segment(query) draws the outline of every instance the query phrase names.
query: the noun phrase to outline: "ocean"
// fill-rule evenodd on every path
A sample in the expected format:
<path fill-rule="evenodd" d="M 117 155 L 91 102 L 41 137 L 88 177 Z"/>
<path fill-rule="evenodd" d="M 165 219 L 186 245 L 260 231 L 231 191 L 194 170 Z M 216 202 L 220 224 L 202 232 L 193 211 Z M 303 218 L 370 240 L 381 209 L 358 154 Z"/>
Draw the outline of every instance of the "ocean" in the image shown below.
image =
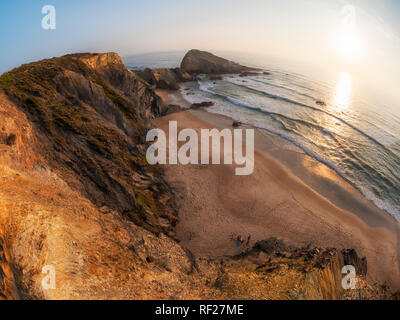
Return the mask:
<path fill-rule="evenodd" d="M 216 102 L 215 106 L 208 108 L 207 111 L 228 116 L 239 121 L 281 137 L 300 148 L 309 155 L 334 170 L 380 208 L 388 212 L 400 222 L 400 105 L 398 101 L 382 101 L 370 98 L 372 93 L 358 85 L 359 79 L 347 72 L 339 72 L 330 79 L 302 73 L 301 68 L 260 57 L 251 60 L 247 55 L 215 52 L 221 56 L 251 66 L 263 69 L 257 75 L 243 78 L 236 75 L 224 75 L 223 80 L 211 81 L 204 75 L 197 84 L 183 84 L 181 88 L 182 95 L 192 103 L 212 100 Z M 170 68 L 179 66 L 185 52 L 169 52 L 137 55 L 125 58 L 124 62 L 131 70 L 140 70 L 146 68 Z"/>

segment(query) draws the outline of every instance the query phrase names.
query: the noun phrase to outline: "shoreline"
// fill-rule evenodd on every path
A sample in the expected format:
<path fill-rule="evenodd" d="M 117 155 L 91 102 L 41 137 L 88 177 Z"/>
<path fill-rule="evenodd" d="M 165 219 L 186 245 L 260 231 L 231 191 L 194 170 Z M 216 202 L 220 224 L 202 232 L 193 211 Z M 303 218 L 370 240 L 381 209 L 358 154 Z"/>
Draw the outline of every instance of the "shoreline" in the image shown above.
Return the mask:
<path fill-rule="evenodd" d="M 284 139 L 267 131 L 246 125 L 241 125 L 240 129 L 251 128 L 255 129 L 255 148 L 273 158 L 282 164 L 296 176 L 317 192 L 326 198 L 341 209 L 350 211 L 359 215 L 360 218 L 364 217 L 364 213 L 377 215 L 372 223 L 373 226 L 378 227 L 383 219 L 392 222 L 400 227 L 400 222 L 390 213 L 376 206 L 372 201 L 368 199 L 354 186 L 338 174 L 331 168 L 312 157 L 296 146 Z M 233 119 L 227 116 L 209 112 L 205 110 L 189 110 L 199 119 L 222 128 L 232 128 Z M 356 202 L 358 209 L 354 209 L 348 201 L 352 200 Z M 358 214 L 361 207 L 365 212 L 362 214 Z"/>
<path fill-rule="evenodd" d="M 369 280 L 383 284 L 388 283 L 392 288 L 400 289 L 400 225 L 394 217 L 377 207 L 352 186 L 330 169 L 281 138 L 260 130 L 255 130 L 255 172 L 250 177 L 235 177 L 232 167 L 223 165 L 219 166 L 196 166 L 168 165 L 166 172 L 167 179 L 180 196 L 178 202 L 179 222 L 177 226 L 177 236 L 182 245 L 199 257 L 218 257 L 239 254 L 244 248 L 236 248 L 232 242 L 232 235 L 239 235 L 244 238 L 251 236 L 250 245 L 270 237 L 275 237 L 295 246 L 312 246 L 356 249 L 360 256 L 366 256 L 369 270 L 368 275 Z M 169 120 L 177 120 L 179 129 L 191 128 L 197 131 L 203 128 L 232 128 L 233 119 L 201 110 L 188 110 L 154 120 L 157 127 L 167 130 Z M 167 92 L 162 92 L 165 104 L 184 99 L 179 92 Z"/>
<path fill-rule="evenodd" d="M 251 128 L 255 129 L 255 148 L 265 153 L 281 163 L 295 175 L 309 186 L 315 190 L 330 201 L 334 204 L 342 209 L 351 211 L 357 215 L 358 211 L 353 209 L 349 202 L 350 198 L 342 199 L 347 194 L 340 194 L 343 189 L 352 195 L 351 199 L 357 203 L 358 207 L 362 207 L 367 214 L 372 214 L 385 216 L 384 220 L 392 222 L 400 228 L 400 222 L 390 213 L 376 206 L 374 202 L 365 197 L 357 188 L 347 181 L 331 168 L 304 152 L 303 150 L 284 139 L 267 131 L 244 124 L 239 128 Z M 209 112 L 205 109 L 187 110 L 201 120 L 221 128 L 232 128 L 233 119 L 225 115 Z M 189 109 L 191 105 L 183 96 L 180 91 L 157 89 L 156 92 L 165 104 L 176 104 L 181 106 L 186 109 Z M 375 217 L 374 226 L 379 226 L 382 219 L 381 217 Z M 319 189 L 322 182 L 328 184 L 327 188 Z M 358 214 L 362 218 L 365 214 Z M 291 153 L 291 158 L 286 155 Z"/>

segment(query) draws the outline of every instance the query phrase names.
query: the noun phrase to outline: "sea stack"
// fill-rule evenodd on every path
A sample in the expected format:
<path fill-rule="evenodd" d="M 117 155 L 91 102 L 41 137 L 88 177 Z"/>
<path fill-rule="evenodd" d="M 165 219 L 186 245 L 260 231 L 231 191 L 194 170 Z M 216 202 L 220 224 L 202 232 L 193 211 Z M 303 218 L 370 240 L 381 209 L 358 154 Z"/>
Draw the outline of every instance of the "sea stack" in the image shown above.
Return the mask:
<path fill-rule="evenodd" d="M 256 70 L 225 59 L 214 55 L 208 52 L 192 49 L 185 56 L 182 61 L 181 65 L 181 69 L 191 74 L 229 74 L 245 72 L 252 71 Z"/>

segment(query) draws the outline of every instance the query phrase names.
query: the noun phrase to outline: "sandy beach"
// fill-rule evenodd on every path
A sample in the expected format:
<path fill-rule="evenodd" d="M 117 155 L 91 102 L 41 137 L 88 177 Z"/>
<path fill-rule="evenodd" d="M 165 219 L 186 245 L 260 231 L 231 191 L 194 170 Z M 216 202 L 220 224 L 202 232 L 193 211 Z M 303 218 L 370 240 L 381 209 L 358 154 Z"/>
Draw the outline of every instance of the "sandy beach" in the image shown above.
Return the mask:
<path fill-rule="evenodd" d="M 183 246 L 189 249 L 198 257 L 217 257 L 237 254 L 245 250 L 245 246 L 237 247 L 234 240 L 239 236 L 244 239 L 250 239 L 248 248 L 256 242 L 271 237 L 275 237 L 295 246 L 312 246 L 356 249 L 359 255 L 367 258 L 369 280 L 382 284 L 386 283 L 395 289 L 400 289 L 400 227 L 395 219 L 366 199 L 354 188 L 329 168 L 321 164 L 284 140 L 261 130 L 255 130 L 255 170 L 251 176 L 235 176 L 233 165 L 166 165 L 167 178 L 178 196 L 178 206 L 179 222 L 176 230 L 178 238 Z M 202 129 L 225 128 L 232 128 L 232 120 L 224 116 L 217 115 L 201 110 L 191 110 L 172 114 L 154 121 L 155 126 L 168 133 L 168 125 L 171 120 L 178 120 L 178 129 L 191 128 L 198 132 Z M 166 91 L 157 91 L 166 104 L 187 105 L 181 95 Z"/>

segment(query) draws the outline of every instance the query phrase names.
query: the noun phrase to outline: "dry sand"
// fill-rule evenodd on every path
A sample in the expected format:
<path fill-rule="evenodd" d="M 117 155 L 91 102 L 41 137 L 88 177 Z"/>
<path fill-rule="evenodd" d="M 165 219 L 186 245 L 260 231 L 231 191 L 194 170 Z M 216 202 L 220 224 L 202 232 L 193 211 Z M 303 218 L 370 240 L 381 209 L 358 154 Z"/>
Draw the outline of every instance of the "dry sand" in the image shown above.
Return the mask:
<path fill-rule="evenodd" d="M 398 222 L 388 214 L 378 209 L 332 170 L 316 161 L 282 139 L 256 129 L 255 138 L 256 145 L 254 174 L 247 176 L 236 176 L 233 165 L 166 165 L 167 178 L 176 191 L 178 198 L 179 223 L 177 227 L 177 236 L 183 246 L 189 249 L 198 257 L 216 257 L 236 254 L 246 249 L 245 245 L 237 247 L 234 239 L 239 236 L 246 240 L 250 237 L 249 247 L 259 240 L 276 237 L 296 246 L 312 246 L 356 249 L 359 255 L 367 257 L 368 267 L 368 276 L 371 281 L 388 284 L 394 289 L 400 289 L 400 275 L 399 252 L 400 230 Z M 232 120 L 226 117 L 199 110 L 176 113 L 156 120 L 154 125 L 168 133 L 169 120 L 178 120 L 178 131 L 187 128 L 195 129 L 200 134 L 200 129 L 231 128 Z M 172 96 L 176 100 L 183 99 L 178 95 L 163 92 L 165 99 Z"/>

